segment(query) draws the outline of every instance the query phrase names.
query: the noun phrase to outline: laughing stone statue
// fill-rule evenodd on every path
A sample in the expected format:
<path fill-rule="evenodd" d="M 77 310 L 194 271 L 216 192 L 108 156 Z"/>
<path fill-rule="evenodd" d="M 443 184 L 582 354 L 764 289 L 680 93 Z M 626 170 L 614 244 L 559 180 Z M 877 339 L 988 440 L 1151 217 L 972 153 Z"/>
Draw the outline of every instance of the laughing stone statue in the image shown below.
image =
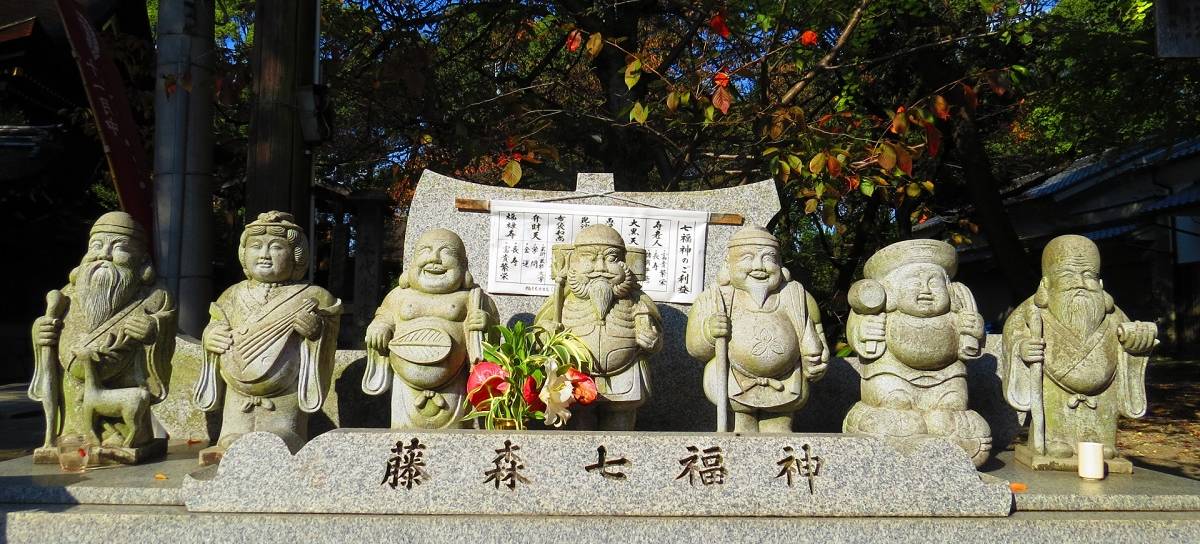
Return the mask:
<path fill-rule="evenodd" d="M 1077 442 L 1101 442 L 1109 472 L 1132 473 L 1132 463 L 1118 456 L 1115 443 L 1118 415 L 1134 418 L 1143 416 L 1147 407 L 1144 380 L 1148 356 L 1158 341 L 1155 323 L 1132 321 L 1116 306 L 1099 278 L 1100 254 L 1094 242 L 1082 236 L 1068 235 L 1054 238 L 1042 252 L 1042 277 L 1037 292 L 1012 313 L 1004 325 L 1004 348 L 1002 370 L 1006 400 L 1016 409 L 1030 413 L 1029 443 L 1016 446 L 1016 460 L 1039 470 L 1077 470 Z"/>
<path fill-rule="evenodd" d="M 266 431 L 279 435 L 294 453 L 306 442 L 308 414 L 320 411 L 329 387 L 342 303 L 323 288 L 301 281 L 307 271 L 307 240 L 302 230 L 290 214 L 272 211 L 261 214 L 246 226 L 239 243 L 239 258 L 247 279 L 227 289 L 210 308 L 210 321 L 201 338 L 206 355 L 193 400 L 205 412 L 221 409 L 220 399 L 225 388 L 221 432 L 217 445 L 200 452 L 201 464 L 216 462 L 231 443 L 247 432 Z"/>
<path fill-rule="evenodd" d="M 640 288 L 637 275 L 627 264 L 627 248 L 619 233 L 607 225 L 592 225 L 579 232 L 572 245 L 556 245 L 554 251 L 556 280 L 559 286 L 537 313 L 534 323 L 553 332 L 562 328 L 576 335 L 588 346 L 593 358 L 589 373 L 596 379 L 599 397 L 594 405 L 579 408 L 574 419 L 582 429 L 631 430 L 635 429 L 637 409 L 649 398 L 649 357 L 662 348 L 662 321 L 656 305 Z"/>
<path fill-rule="evenodd" d="M 906 440 L 926 436 L 944 436 L 961 445 L 978 467 L 988 458 L 991 444 L 990 426 L 977 412 L 968 409 L 967 369 L 964 363 L 980 357 L 984 340 L 983 321 L 967 286 L 951 281 L 958 262 L 954 247 L 937 240 L 907 240 L 890 245 L 877 252 L 864 264 L 864 279 L 853 285 L 847 297 L 852 309 L 847 326 L 848 339 L 863 364 L 860 401 L 854 405 L 844 421 L 843 430 Z"/>
<path fill-rule="evenodd" d="M 464 427 L 466 382 L 470 362 L 481 357 L 484 331 L 496 322 L 496 310 L 490 299 L 474 282 L 468 268 L 466 251 L 460 236 L 446 229 L 434 229 L 424 233 L 414 245 L 412 261 L 402 275 L 398 285 L 384 299 L 366 333 L 368 363 L 362 384 L 363 392 L 376 395 L 392 390 L 392 429 Z"/>
<path fill-rule="evenodd" d="M 155 274 L 146 245 L 145 233 L 132 217 L 123 212 L 110 212 L 100 217 L 92 227 L 86 253 L 79 266 L 70 273 L 68 286 L 47 294 L 48 312 L 34 321 L 35 373 L 29 388 L 29 397 L 43 403 L 46 419 L 46 434 L 43 446 L 35 451 L 35 463 L 58 463 L 57 444 L 61 438 L 77 437 L 90 453 L 87 463 L 93 465 L 111 462 L 134 463 L 165 453 L 166 439 L 154 439 L 149 405 L 162 401 L 167 395 L 176 330 L 176 310 L 168 292 L 154 288 Z"/>

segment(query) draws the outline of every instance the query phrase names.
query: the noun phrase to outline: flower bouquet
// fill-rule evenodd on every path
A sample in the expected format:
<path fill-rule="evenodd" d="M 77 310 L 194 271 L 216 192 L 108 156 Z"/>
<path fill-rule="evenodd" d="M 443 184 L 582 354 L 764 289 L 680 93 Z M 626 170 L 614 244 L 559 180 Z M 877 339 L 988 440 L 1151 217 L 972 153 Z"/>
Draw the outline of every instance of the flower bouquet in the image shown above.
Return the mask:
<path fill-rule="evenodd" d="M 473 410 L 464 419 L 481 418 L 485 429 L 526 429 L 530 420 L 544 420 L 546 425 L 560 427 L 569 420 L 571 413 L 568 408 L 575 402 L 585 406 L 597 399 L 596 383 L 586 372 L 591 360 L 590 352 L 580 340 L 569 332 L 552 333 L 538 326 L 528 326 L 518 321 L 513 327 L 497 326 L 501 339 L 499 344 L 484 342 L 483 357 L 472 366 L 467 383 L 467 401 Z"/>

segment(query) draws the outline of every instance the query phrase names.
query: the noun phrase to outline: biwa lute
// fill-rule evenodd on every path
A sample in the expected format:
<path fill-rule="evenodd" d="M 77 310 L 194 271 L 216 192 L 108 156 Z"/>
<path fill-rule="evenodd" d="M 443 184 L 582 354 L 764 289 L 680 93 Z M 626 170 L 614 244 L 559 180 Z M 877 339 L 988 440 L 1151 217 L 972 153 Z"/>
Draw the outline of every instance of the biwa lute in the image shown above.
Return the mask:
<path fill-rule="evenodd" d="M 240 329 L 234 331 L 233 348 L 224 356 L 232 359 L 222 366 L 224 371 L 243 384 L 262 384 L 264 390 L 259 394 L 267 394 L 266 389 L 271 389 L 283 382 L 291 382 L 296 370 L 294 364 L 288 364 L 289 357 L 284 356 L 284 349 L 298 350 L 301 339 L 298 335 L 293 334 L 292 326 L 294 318 L 302 313 L 311 312 L 319 306 L 316 300 L 308 299 L 291 311 L 279 311 L 278 315 L 256 327 L 248 330 Z"/>

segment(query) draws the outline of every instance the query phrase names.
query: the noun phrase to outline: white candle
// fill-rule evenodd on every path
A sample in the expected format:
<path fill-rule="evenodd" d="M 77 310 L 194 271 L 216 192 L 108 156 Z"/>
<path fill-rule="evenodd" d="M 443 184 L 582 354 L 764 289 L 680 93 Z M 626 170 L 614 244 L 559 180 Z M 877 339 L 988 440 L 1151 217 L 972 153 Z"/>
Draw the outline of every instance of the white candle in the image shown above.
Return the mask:
<path fill-rule="evenodd" d="M 1079 442 L 1077 445 L 1078 457 L 1078 474 L 1081 478 L 1095 480 L 1100 480 L 1105 478 L 1105 466 L 1103 448 L 1103 444 L 1094 442 Z"/>

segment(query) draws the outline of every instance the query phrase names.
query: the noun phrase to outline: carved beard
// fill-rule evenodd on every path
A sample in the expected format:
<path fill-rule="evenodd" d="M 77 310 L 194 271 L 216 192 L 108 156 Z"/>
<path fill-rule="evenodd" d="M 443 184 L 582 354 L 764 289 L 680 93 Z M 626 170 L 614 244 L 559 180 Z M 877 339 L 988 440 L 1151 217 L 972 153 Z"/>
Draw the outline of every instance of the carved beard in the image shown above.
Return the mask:
<path fill-rule="evenodd" d="M 133 270 L 116 265 L 108 261 L 99 260 L 81 265 L 75 284 L 74 303 L 68 318 L 74 318 L 83 330 L 92 331 L 126 305 L 137 291 L 138 286 L 133 280 Z"/>
<path fill-rule="evenodd" d="M 617 275 L 612 277 L 605 273 L 593 272 L 589 274 L 579 273 L 569 273 L 567 280 L 570 291 L 578 298 L 585 300 L 591 300 L 601 319 L 605 318 L 612 305 L 614 299 L 625 298 L 632 290 L 635 284 L 634 276 L 622 262 L 621 272 Z"/>
<path fill-rule="evenodd" d="M 1051 293 L 1048 302 L 1050 312 L 1057 320 L 1073 332 L 1082 337 L 1086 337 L 1095 331 L 1102 323 L 1106 314 L 1105 296 L 1102 290 L 1091 291 L 1084 289 L 1070 289 Z"/>

